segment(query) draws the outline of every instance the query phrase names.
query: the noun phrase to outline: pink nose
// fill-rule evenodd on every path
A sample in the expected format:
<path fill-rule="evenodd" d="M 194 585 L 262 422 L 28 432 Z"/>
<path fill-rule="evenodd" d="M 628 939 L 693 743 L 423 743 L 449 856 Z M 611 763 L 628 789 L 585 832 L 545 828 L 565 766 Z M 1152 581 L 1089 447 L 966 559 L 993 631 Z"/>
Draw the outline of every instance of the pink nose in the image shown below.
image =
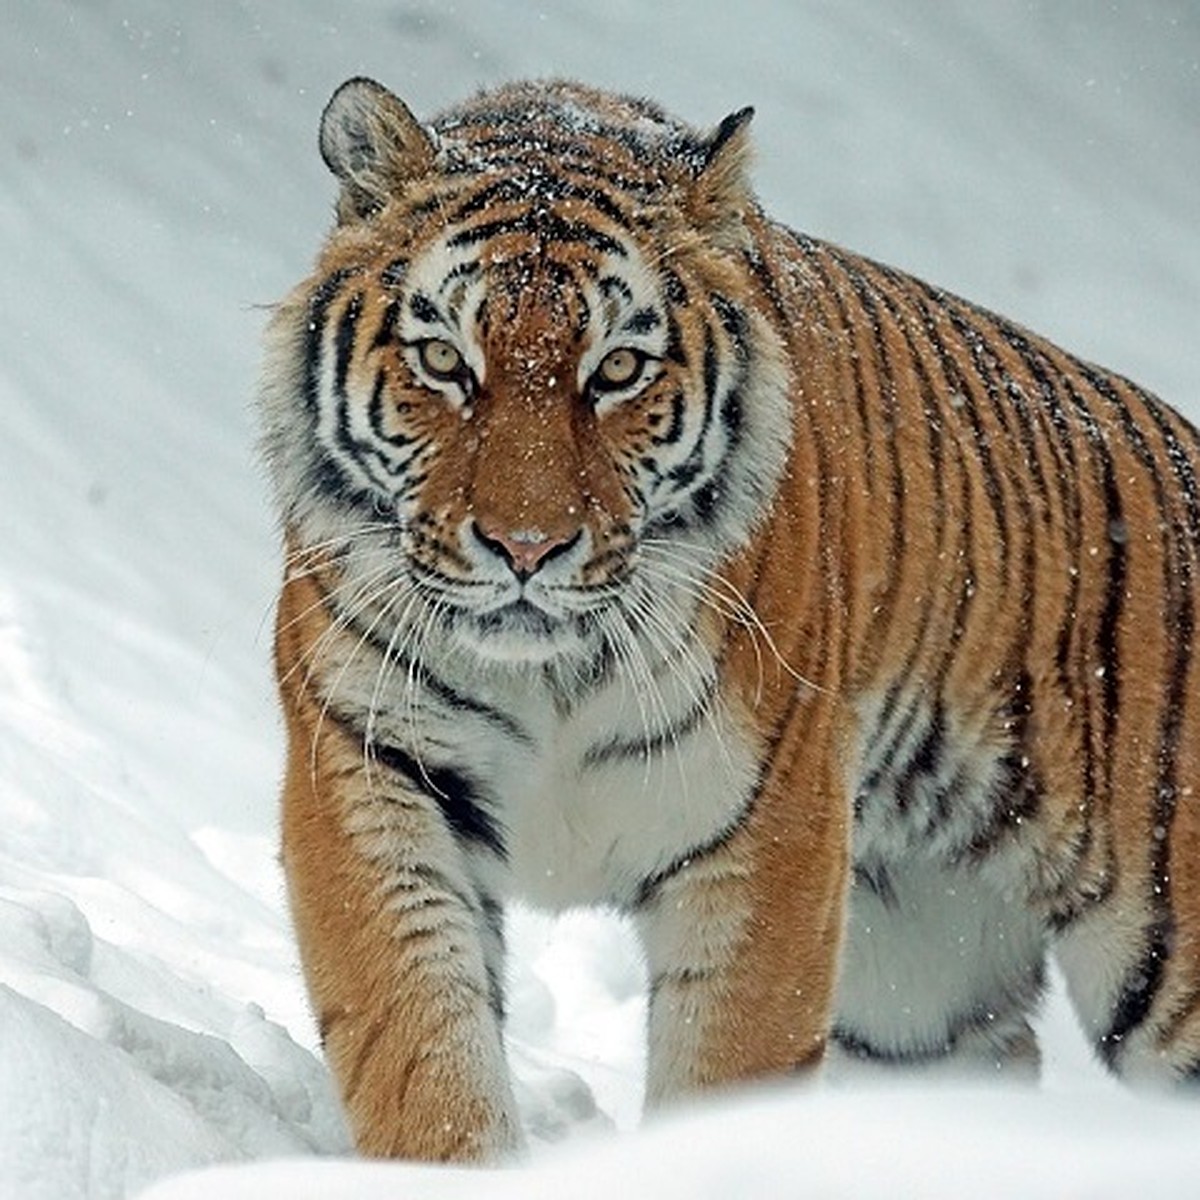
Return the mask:
<path fill-rule="evenodd" d="M 474 524 L 474 533 L 477 539 L 493 553 L 504 560 L 519 579 L 526 579 L 532 575 L 556 552 L 564 550 L 574 543 L 580 535 L 578 530 L 568 535 L 548 534 L 537 528 L 506 530 L 477 519 Z"/>

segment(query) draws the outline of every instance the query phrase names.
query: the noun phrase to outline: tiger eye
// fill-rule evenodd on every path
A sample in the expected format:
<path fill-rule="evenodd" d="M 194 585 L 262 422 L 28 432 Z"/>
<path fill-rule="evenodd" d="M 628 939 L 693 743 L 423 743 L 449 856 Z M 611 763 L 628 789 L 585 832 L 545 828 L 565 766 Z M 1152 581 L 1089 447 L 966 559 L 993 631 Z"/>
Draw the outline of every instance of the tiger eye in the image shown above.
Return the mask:
<path fill-rule="evenodd" d="M 439 379 L 454 379 L 462 373 L 464 362 L 462 355 L 451 343 L 441 339 L 431 339 L 421 343 L 419 349 L 421 365 L 432 377 Z"/>
<path fill-rule="evenodd" d="M 618 348 L 609 352 L 600 363 L 594 377 L 595 382 L 603 388 L 618 388 L 632 384 L 641 371 L 643 359 L 639 352 L 626 348 Z"/>

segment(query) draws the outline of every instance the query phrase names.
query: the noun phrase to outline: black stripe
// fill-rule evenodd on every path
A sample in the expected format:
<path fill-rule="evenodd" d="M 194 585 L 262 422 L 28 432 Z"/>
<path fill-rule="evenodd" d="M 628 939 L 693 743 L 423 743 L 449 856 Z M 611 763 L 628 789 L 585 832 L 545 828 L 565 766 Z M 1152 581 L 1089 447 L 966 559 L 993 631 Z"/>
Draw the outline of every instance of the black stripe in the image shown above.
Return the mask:
<path fill-rule="evenodd" d="M 846 1053 L 856 1059 L 888 1065 L 915 1065 L 946 1058 L 954 1053 L 963 1039 L 972 1035 L 994 1031 L 1002 1021 L 1016 1019 L 1023 1022 L 1034 1008 L 1045 987 L 1045 964 L 1039 960 L 1034 962 L 1023 978 L 1009 981 L 1003 991 L 957 1015 L 949 1024 L 944 1040 L 935 1045 L 901 1049 L 880 1046 L 862 1032 L 835 1025 L 831 1035 L 834 1042 Z M 1003 1048 L 997 1048 L 997 1054 L 1003 1055 Z"/>
<path fill-rule="evenodd" d="M 959 331 L 967 342 L 976 374 L 983 383 L 992 411 L 1007 439 L 1014 440 L 1010 414 L 1015 413 L 1019 424 L 1023 455 L 1017 459 L 1025 469 L 1021 481 L 1030 481 L 1040 498 L 1043 517 L 1049 517 L 1049 492 L 1042 468 L 1027 397 L 1019 383 L 1002 366 L 987 337 L 988 325 L 971 326 L 964 319 Z M 1036 609 L 1035 587 L 1037 575 L 1034 508 L 1026 486 L 1014 486 L 1011 491 L 1021 516 L 1014 528 L 1023 546 L 1020 592 L 1017 603 L 1024 630 L 1018 636 L 1024 647 L 1028 642 L 1028 629 Z M 989 322 L 994 336 L 996 319 L 978 309 L 972 309 L 978 319 Z M 952 322 L 956 316 L 952 305 L 949 310 Z"/>
<path fill-rule="evenodd" d="M 415 292 L 409 300 L 409 309 L 415 319 L 426 324 L 438 324 L 441 320 L 441 315 L 438 309 L 431 299 L 423 293 Z"/>
<path fill-rule="evenodd" d="M 555 213 L 535 210 L 461 229 L 448 240 L 447 247 L 454 248 L 476 245 L 481 242 L 513 233 L 522 233 L 535 236 L 544 242 L 579 243 L 601 252 L 627 258 L 627 249 L 620 241 L 584 222 L 568 220 Z"/>
<path fill-rule="evenodd" d="M 898 899 L 887 864 L 881 862 L 868 865 L 864 863 L 856 863 L 853 868 L 853 884 L 872 893 L 886 909 L 895 909 L 898 903 Z"/>
<path fill-rule="evenodd" d="M 314 291 L 308 302 L 308 318 L 304 342 L 304 361 L 305 365 L 303 393 L 306 406 L 314 415 L 319 409 L 321 367 L 324 357 L 323 345 L 328 311 L 347 279 L 357 274 L 357 268 L 346 268 L 335 273 L 323 280 Z"/>
<path fill-rule="evenodd" d="M 1058 637 L 1056 667 L 1061 685 L 1080 707 L 1083 775 L 1080 799 L 1085 830 L 1075 851 L 1077 861 L 1086 862 L 1101 830 L 1111 829 L 1106 815 L 1111 812 L 1114 783 L 1114 761 L 1108 740 L 1094 732 L 1097 718 L 1092 659 L 1095 638 L 1089 630 L 1086 636 L 1079 635 L 1078 608 L 1087 561 L 1083 549 L 1083 521 L 1082 486 L 1076 485 L 1073 511 L 1076 531 L 1072 544 L 1071 584 Z M 1091 468 L 1091 485 L 1104 495 L 1114 482 L 1114 467 L 1106 435 L 1070 373 L 1074 360 L 1062 367 L 1045 358 L 1057 381 L 1056 400 L 1050 410 L 1057 420 L 1082 433 Z M 1064 877 L 1063 896 L 1056 908 L 1053 925 L 1060 933 L 1089 908 L 1109 897 L 1118 887 L 1119 869 L 1114 838 L 1110 832 L 1103 845 L 1104 863 L 1092 871 L 1088 882 L 1072 896 L 1067 891 L 1071 879 Z M 1069 662 L 1072 640 L 1077 646 L 1075 663 Z M 1072 438 L 1064 436 L 1061 443 L 1073 451 Z M 1070 407 L 1069 413 L 1059 401 L 1064 400 Z"/>
<path fill-rule="evenodd" d="M 400 432 L 388 433 L 384 428 L 386 395 L 389 378 L 386 368 L 381 367 L 377 372 L 368 409 L 369 421 L 373 433 L 381 440 L 400 449 L 407 449 L 414 446 L 426 444 L 414 436 Z M 387 465 L 389 474 L 395 475 L 411 462 L 416 452 L 400 462 Z"/>
<path fill-rule="evenodd" d="M 690 297 L 686 285 L 680 276 L 673 268 L 665 267 L 661 271 L 661 279 L 665 295 L 670 304 L 676 307 L 685 308 L 690 305 Z"/>
<path fill-rule="evenodd" d="M 707 438 L 713 423 L 716 406 L 716 394 L 720 382 L 719 373 L 720 367 L 716 343 L 712 327 L 705 322 L 704 329 L 703 375 L 704 411 L 699 430 L 687 458 L 667 472 L 667 478 L 677 491 L 685 491 L 700 475 L 705 465 L 704 456 Z"/>
<path fill-rule="evenodd" d="M 1169 956 L 1173 923 L 1167 914 L 1152 923 L 1144 932 L 1145 944 L 1141 959 L 1127 971 L 1114 1003 L 1108 1030 L 1096 1040 L 1096 1050 L 1108 1067 L 1115 1067 L 1120 1056 L 1124 1040 L 1144 1022 L 1151 1009 L 1164 977 L 1166 961 Z"/>
<path fill-rule="evenodd" d="M 761 248 L 756 245 L 745 251 L 745 260 L 770 305 L 781 333 L 790 332 L 796 317 L 781 294 L 778 280 L 761 253 Z"/>
<path fill-rule="evenodd" d="M 977 830 L 953 860 L 956 864 L 966 861 L 977 861 L 991 853 L 1008 838 L 1037 817 L 1044 796 L 1044 784 L 1033 763 L 1030 728 L 1033 709 L 1033 681 L 1028 671 L 1011 665 L 1006 673 L 1012 681 L 1007 702 L 998 714 L 1009 734 L 1010 747 L 999 761 L 999 778 L 992 792 L 993 802 L 987 823 Z"/>
<path fill-rule="evenodd" d="M 699 984 L 708 984 L 720 977 L 721 971 L 714 967 L 678 967 L 661 970 L 649 982 L 647 994 L 648 1001 L 653 1005 L 664 987 L 688 987 Z"/>
<path fill-rule="evenodd" d="M 975 404 L 972 390 L 949 353 L 943 353 L 944 368 L 962 402 L 961 409 L 969 422 L 973 438 L 973 448 L 983 473 L 984 489 L 995 519 L 1001 578 L 1007 579 L 1010 550 L 1009 522 L 1004 487 L 991 450 L 991 442 Z M 951 323 L 971 355 L 977 381 L 994 400 L 994 384 L 983 374 L 979 359 L 980 351 L 978 344 L 982 337 L 978 330 L 950 306 L 948 297 L 941 296 L 939 310 Z"/>
<path fill-rule="evenodd" d="M 1049 489 L 1039 452 L 1042 447 L 1036 433 L 1036 416 L 1021 382 L 1006 369 L 993 348 L 998 341 L 1011 341 L 1012 336 L 1020 337 L 1020 333 L 1005 320 L 971 305 L 969 310 L 980 324 L 968 341 L 976 371 L 985 384 L 991 406 L 1007 436 L 1012 437 L 1013 433 L 1010 417 L 1016 417 L 1023 454 L 1019 460 L 1039 497 L 1044 515 L 1049 513 Z M 970 327 L 965 318 L 961 318 L 962 328 Z M 1027 521 L 1031 510 L 1026 506 L 1025 512 Z M 1028 501 L 1023 493 L 1018 493 L 1019 498 Z"/>
<path fill-rule="evenodd" d="M 480 895 L 480 907 L 485 929 L 494 941 L 497 953 L 486 956 L 489 1004 L 496 1020 L 503 1023 L 506 1013 L 503 961 L 505 932 L 505 915 L 503 906 L 489 895 Z"/>
<path fill-rule="evenodd" d="M 501 859 L 508 857 L 501 827 L 497 819 L 485 807 L 482 788 L 469 774 L 455 768 L 426 765 L 400 747 L 374 742 L 371 747 L 373 758 L 379 763 L 402 776 L 411 787 L 434 800 L 454 834 L 460 839 L 480 845 Z"/>
<path fill-rule="evenodd" d="M 1097 837 L 1093 815 L 1096 784 L 1096 764 L 1091 732 L 1093 718 L 1090 688 L 1079 686 L 1078 676 L 1087 672 L 1086 647 L 1080 638 L 1080 661 L 1071 663 L 1083 577 L 1081 569 L 1068 571 L 1067 592 L 1062 602 L 1055 656 L 1056 685 L 1071 707 L 1081 713 L 1080 784 L 1075 794 L 1082 818 L 1080 831 L 1069 848 L 1071 859 L 1055 888 L 1053 925 L 1059 933 L 1082 913 L 1081 903 L 1094 904 L 1105 897 L 1116 871 L 1102 870 L 1103 885 L 1087 884 L 1087 895 L 1068 898 L 1077 881 L 1078 872 L 1090 854 Z M 1019 358 L 1038 390 L 1038 410 L 1047 431 L 1046 441 L 1054 458 L 1059 504 L 1064 525 L 1066 562 L 1078 565 L 1082 560 L 1083 507 L 1080 468 L 1070 420 L 1056 381 L 1061 375 L 1048 360 L 1044 349 L 1035 346 L 1024 332 L 1007 322 L 999 322 L 999 334 Z M 1089 454 L 1089 462 L 1102 491 L 1104 471 L 1101 463 Z"/>
<path fill-rule="evenodd" d="M 871 760 L 877 765 L 860 780 L 855 799 L 856 814 L 861 815 L 863 803 L 893 769 L 900 751 L 916 721 L 922 701 L 929 697 L 921 690 L 915 695 L 910 697 L 908 706 L 899 712 L 899 720 L 892 732 L 888 747 L 880 754 L 871 754 Z M 875 747 L 882 741 L 898 711 L 897 706 L 911 675 L 908 671 L 901 671 L 889 686 L 868 743 Z M 916 651 L 910 651 L 911 658 Z"/>
<path fill-rule="evenodd" d="M 363 294 L 357 291 L 349 300 L 338 323 L 335 338 L 335 363 L 334 388 L 339 395 L 344 394 L 353 352 L 358 323 L 363 312 Z"/>
<path fill-rule="evenodd" d="M 620 332 L 635 335 L 646 334 L 658 328 L 662 323 L 662 319 L 655 309 L 648 307 L 643 307 L 634 312 L 620 327 Z"/>
<path fill-rule="evenodd" d="M 456 711 L 469 713 L 482 719 L 507 738 L 527 748 L 533 748 L 536 744 L 533 735 L 511 715 L 455 688 L 430 672 L 427 666 L 423 665 L 417 670 L 420 682 L 426 687 L 442 702 Z"/>
<path fill-rule="evenodd" d="M 1104 740 L 1106 746 L 1113 747 L 1119 711 L 1121 662 L 1117 635 L 1124 605 L 1127 571 L 1127 550 L 1123 540 L 1108 537 L 1107 585 L 1096 638 L 1096 645 L 1101 665 L 1101 690 L 1104 720 Z M 1110 531 L 1123 524 L 1123 507 L 1115 476 L 1112 459 L 1107 454 L 1102 461 L 1102 488 L 1107 526 Z"/>
<path fill-rule="evenodd" d="M 531 178 L 526 172 L 503 177 L 482 187 L 457 207 L 449 211 L 446 224 L 453 225 L 479 214 L 493 205 L 549 203 L 571 200 L 584 202 L 616 224 L 631 231 L 635 220 L 613 199 L 613 194 L 548 171 Z"/>
<path fill-rule="evenodd" d="M 682 333 L 678 322 L 673 312 L 668 311 L 667 317 L 668 325 L 668 332 L 667 343 L 664 353 L 667 359 L 680 365 L 686 365 L 688 361 L 683 345 Z"/>
<path fill-rule="evenodd" d="M 627 304 L 632 304 L 634 300 L 634 295 L 627 281 L 619 275 L 607 274 L 599 277 L 596 281 L 597 288 L 607 300 L 614 292 Z"/>
<path fill-rule="evenodd" d="M 483 271 L 482 264 L 476 259 L 468 259 L 456 263 L 442 278 L 442 283 L 439 291 L 443 293 L 450 284 L 463 279 L 469 280 L 477 278 Z"/>
<path fill-rule="evenodd" d="M 945 740 L 946 732 L 944 707 L 939 694 L 934 696 L 930 716 L 921 737 L 896 782 L 894 791 L 897 810 L 903 814 L 911 807 L 915 799 L 918 785 L 922 780 L 936 780 L 945 750 Z"/>
<path fill-rule="evenodd" d="M 615 193 L 628 196 L 636 203 L 640 201 L 649 212 L 634 212 L 626 219 L 643 228 L 652 227 L 653 209 L 661 205 L 663 189 L 662 179 L 651 174 L 639 179 L 631 170 L 612 170 L 610 164 L 576 153 L 578 147 L 569 141 L 558 142 L 547 139 L 541 142 L 537 164 L 539 168 L 552 161 L 559 171 L 583 177 L 600 186 L 608 186 Z M 515 135 L 488 139 L 471 147 L 468 158 L 447 161 L 444 174 L 448 178 L 463 178 L 468 188 L 482 173 L 527 172 L 530 166 L 528 151 L 528 135 Z M 419 214 L 442 213 L 446 206 L 428 202 L 415 206 Z M 481 162 L 480 147 L 486 154 L 486 162 Z"/>
<path fill-rule="evenodd" d="M 641 880 L 627 905 L 627 910 L 632 911 L 649 906 L 654 903 L 662 887 L 681 872 L 697 862 L 725 848 L 749 818 L 757 801 L 757 788 L 755 794 L 749 798 L 727 826 L 706 842 L 698 844 L 681 854 L 665 867 Z"/>
<path fill-rule="evenodd" d="M 407 259 L 398 258 L 391 261 L 381 272 L 379 278 L 382 286 L 389 289 L 397 287 L 403 283 L 408 271 L 409 263 Z"/>
<path fill-rule="evenodd" d="M 722 325 L 732 344 L 735 354 L 740 361 L 745 361 L 748 357 L 748 332 L 749 322 L 745 311 L 738 305 L 726 297 L 718 293 L 711 293 L 709 299 Z"/>
<path fill-rule="evenodd" d="M 686 411 L 686 401 L 682 391 L 676 390 L 670 394 L 670 420 L 665 430 L 659 431 L 664 416 L 657 412 L 648 414 L 647 423 L 654 432 L 650 436 L 650 443 L 655 446 L 670 445 L 676 443 L 682 435 Z"/>
<path fill-rule="evenodd" d="M 876 478 L 875 459 L 875 440 L 871 433 L 871 423 L 861 356 L 851 350 L 850 357 L 854 383 L 854 400 L 862 442 L 861 448 L 864 464 L 864 480 L 868 489 L 873 492 Z M 845 302 L 833 283 L 818 254 L 819 244 L 788 229 L 787 231 L 806 258 L 806 267 L 816 275 L 822 286 L 816 296 L 831 301 L 845 334 L 852 338 L 858 323 L 851 318 Z M 795 319 L 789 316 L 788 322 Z"/>
<path fill-rule="evenodd" d="M 590 746 L 583 756 L 581 764 L 584 769 L 596 769 L 615 762 L 644 759 L 662 754 L 678 747 L 679 741 L 697 730 L 709 715 L 711 702 L 716 690 L 716 679 L 710 680 L 704 691 L 693 706 L 669 726 L 652 734 L 648 730 L 642 736 L 628 739 L 616 736 Z"/>
<path fill-rule="evenodd" d="M 887 511 L 890 515 L 890 544 L 887 559 L 887 578 L 871 619 L 871 627 L 864 640 L 878 656 L 885 644 L 883 631 L 892 618 L 902 582 L 907 508 L 906 503 L 905 473 L 897 439 L 900 416 L 896 403 L 895 377 L 883 330 L 875 293 L 869 281 L 852 261 L 836 259 L 832 260 L 857 301 L 870 334 L 870 349 L 878 379 L 873 394 L 868 394 L 865 375 L 856 374 L 864 411 L 868 410 L 873 399 L 880 415 L 879 429 L 885 443 L 889 469 L 889 490 Z M 832 291 L 847 327 L 852 330 L 859 324 L 843 306 L 840 294 L 835 287 Z M 920 648 L 914 639 L 910 655 L 915 656 Z M 864 665 L 864 670 L 873 673 L 874 663 Z"/>
<path fill-rule="evenodd" d="M 394 297 L 383 309 L 379 325 L 371 344 L 372 350 L 391 344 L 394 339 L 401 306 L 401 300 Z"/>
<path fill-rule="evenodd" d="M 355 436 L 351 428 L 350 398 L 347 387 L 350 368 L 353 360 L 359 324 L 363 316 L 364 294 L 357 291 L 347 303 L 336 328 L 333 392 L 336 405 L 336 437 L 338 446 L 350 457 L 355 459 L 367 469 L 373 464 L 383 475 L 386 482 L 383 486 L 390 486 L 407 463 L 392 462 L 378 445 Z M 368 422 L 372 420 L 371 406 L 377 393 L 382 397 L 378 375 L 373 386 L 373 399 L 368 402 Z M 338 494 L 346 494 L 343 486 Z"/>
<path fill-rule="evenodd" d="M 1150 856 L 1148 907 L 1152 915 L 1144 931 L 1141 959 L 1130 968 L 1116 997 L 1108 1030 L 1097 1041 L 1097 1049 L 1107 1063 L 1116 1065 L 1125 1039 L 1147 1019 L 1163 982 L 1175 926 L 1171 903 L 1170 834 L 1177 805 L 1177 763 L 1194 631 L 1194 608 L 1192 594 L 1192 554 L 1188 534 L 1174 518 L 1158 461 L 1129 407 L 1111 380 L 1092 368 L 1084 366 L 1088 383 L 1117 415 L 1128 442 L 1153 483 L 1163 541 L 1164 628 L 1168 642 L 1174 647 L 1174 660 L 1166 674 L 1166 691 L 1161 709 L 1158 755 L 1159 776 L 1149 820 Z M 1172 456 L 1172 443 L 1164 437 L 1168 460 L 1185 501 L 1194 482 L 1189 461 Z M 1152 401 L 1132 388 L 1143 401 L 1153 421 L 1158 419 Z"/>
<path fill-rule="evenodd" d="M 323 497 L 345 508 L 369 507 L 372 502 L 370 494 L 352 482 L 334 460 L 318 449 L 305 469 L 305 489 L 314 495 Z"/>

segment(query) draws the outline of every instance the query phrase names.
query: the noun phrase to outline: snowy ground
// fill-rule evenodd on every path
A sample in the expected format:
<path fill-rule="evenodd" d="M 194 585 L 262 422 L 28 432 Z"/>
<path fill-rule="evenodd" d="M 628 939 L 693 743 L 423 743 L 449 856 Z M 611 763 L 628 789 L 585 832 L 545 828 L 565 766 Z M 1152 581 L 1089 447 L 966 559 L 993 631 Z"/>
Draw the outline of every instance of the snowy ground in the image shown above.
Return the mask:
<path fill-rule="evenodd" d="M 755 103 L 761 196 L 791 223 L 905 266 L 1040 328 L 1071 348 L 1141 379 L 1200 419 L 1200 12 L 1192 0 L 972 4 L 935 0 L 709 4 L 579 0 L 555 4 L 251 2 L 179 6 L 160 0 L 4 0 L 0 60 L 0 240 L 6 285 L 0 292 L 0 1178 L 3 1200 L 121 1197 L 194 1166 L 342 1152 L 346 1145 L 313 1044 L 274 866 L 274 794 L 280 747 L 266 658 L 277 548 L 253 451 L 252 393 L 261 310 L 303 273 L 327 221 L 333 191 L 314 150 L 316 119 L 329 90 L 349 74 L 373 73 L 427 112 L 484 83 L 519 75 L 565 74 L 653 95 L 699 123 Z M 1196 1107 L 1125 1096 L 1095 1071 L 1057 997 L 1045 1017 L 1048 1069 L 1038 1092 L 840 1088 L 759 1097 L 638 1135 L 641 971 L 619 927 L 586 915 L 552 926 L 526 916 L 517 925 L 512 1051 L 536 1163 L 487 1180 L 488 1196 L 977 1195 L 1194 1196 L 1200 1147 Z M 244 1166 L 158 1184 L 153 1200 L 274 1195 L 462 1197 L 480 1191 L 479 1176 L 412 1168 L 306 1162 Z"/>

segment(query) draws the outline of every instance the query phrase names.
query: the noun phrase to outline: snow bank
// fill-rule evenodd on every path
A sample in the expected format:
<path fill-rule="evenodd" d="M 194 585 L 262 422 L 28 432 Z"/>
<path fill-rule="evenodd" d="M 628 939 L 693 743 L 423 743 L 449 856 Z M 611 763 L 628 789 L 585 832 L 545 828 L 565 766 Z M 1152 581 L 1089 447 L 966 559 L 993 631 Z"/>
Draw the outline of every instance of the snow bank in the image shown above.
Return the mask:
<path fill-rule="evenodd" d="M 347 1147 L 309 1023 L 275 868 L 274 794 L 281 749 L 267 662 L 277 551 L 256 463 L 251 402 L 262 310 L 303 272 L 328 219 L 333 190 L 315 151 L 315 125 L 325 97 L 346 75 L 374 73 L 425 112 L 507 76 L 565 74 L 651 95 L 699 123 L 754 102 L 761 194 L 791 223 L 905 266 L 1044 330 L 1070 347 L 1137 377 L 1200 417 L 1200 246 L 1194 208 L 1200 164 L 1200 13 L 1184 0 L 1097 7 L 1074 0 L 995 6 L 938 0 L 712 4 L 566 1 L 550 6 L 424 3 L 174 5 L 158 0 L 105 4 L 47 0 L 10 6 L 0 47 L 0 239 L 8 285 L 0 291 L 0 1116 L 0 1196 L 13 1200 L 125 1197 L 172 1173 L 222 1162 L 287 1158 L 163 1183 L 152 1196 L 475 1194 L 479 1175 L 315 1161 Z M 619 925 L 586 915 L 553 926 L 521 914 L 514 939 L 512 1053 L 524 1119 L 536 1146 L 532 1169 L 487 1175 L 487 1193 L 655 1194 L 922 1193 L 1125 1195 L 1137 1185 L 1167 1197 L 1192 1191 L 1194 1112 L 1123 1096 L 1091 1067 L 1058 997 L 1047 1012 L 1048 1082 L 1037 1094 L 840 1091 L 756 1098 L 639 1135 L 641 969 Z"/>
<path fill-rule="evenodd" d="M 658 1200 L 729 1200 L 733 1197 L 849 1197 L 866 1200 L 1020 1197 L 1024 1200 L 1127 1200 L 1130 1195 L 1185 1196 L 1195 1184 L 1195 1112 L 1186 1104 L 1156 1105 L 1123 1097 L 1048 1096 L 997 1088 L 936 1093 L 897 1088 L 878 1091 L 754 1097 L 663 1124 L 626 1141 L 579 1146 L 527 1169 L 478 1173 L 397 1165 L 288 1162 L 202 1172 L 153 1187 L 141 1200 L 256 1200 L 265 1195 L 301 1200 L 390 1200 L 396 1197 L 465 1200 L 485 1195 L 491 1200 L 610 1200 L 614 1197 L 654 1197 Z"/>

